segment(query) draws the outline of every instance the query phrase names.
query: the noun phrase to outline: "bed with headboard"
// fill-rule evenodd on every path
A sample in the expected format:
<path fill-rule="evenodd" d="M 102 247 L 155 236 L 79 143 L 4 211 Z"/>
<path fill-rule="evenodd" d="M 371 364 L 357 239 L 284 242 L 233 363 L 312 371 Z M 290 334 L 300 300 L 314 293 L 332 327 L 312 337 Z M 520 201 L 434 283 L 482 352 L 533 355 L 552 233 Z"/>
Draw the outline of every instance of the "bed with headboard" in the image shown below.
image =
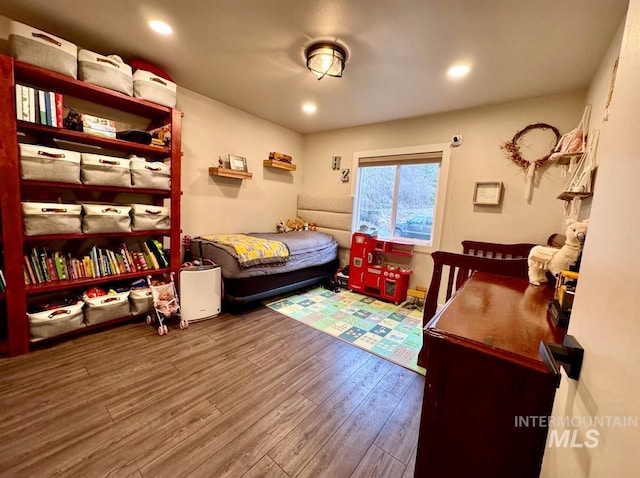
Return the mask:
<path fill-rule="evenodd" d="M 203 259 L 209 259 L 221 267 L 226 301 L 233 304 L 250 303 L 318 283 L 334 275 L 340 264 L 348 264 L 348 250 L 350 246 L 353 196 L 330 197 L 317 195 L 300 194 L 297 203 L 297 216 L 309 223 L 315 223 L 316 231 L 293 231 L 285 233 L 269 232 L 248 233 L 240 235 L 216 234 L 200 236 L 192 240 L 192 251 Z"/>

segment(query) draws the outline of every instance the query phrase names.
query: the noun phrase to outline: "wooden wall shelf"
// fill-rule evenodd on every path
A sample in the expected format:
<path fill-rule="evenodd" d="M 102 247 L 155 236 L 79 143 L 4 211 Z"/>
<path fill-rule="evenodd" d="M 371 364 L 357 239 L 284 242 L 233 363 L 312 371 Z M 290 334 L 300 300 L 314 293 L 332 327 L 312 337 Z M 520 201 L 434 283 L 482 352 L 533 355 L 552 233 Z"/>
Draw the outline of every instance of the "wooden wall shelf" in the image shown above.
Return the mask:
<path fill-rule="evenodd" d="M 263 160 L 263 163 L 264 167 L 268 167 L 273 168 L 286 170 L 290 171 L 294 171 L 296 170 L 296 166 L 292 164 L 287 162 L 269 159 L 265 160 Z"/>
<path fill-rule="evenodd" d="M 209 176 L 218 176 L 239 179 L 243 180 L 244 179 L 252 179 L 252 173 L 244 171 L 234 170 L 224 168 L 214 167 L 209 167 Z"/>
<path fill-rule="evenodd" d="M 575 198 L 581 198 L 581 199 L 593 196 L 593 192 L 576 192 L 566 191 L 558 195 L 557 198 L 562 200 L 569 201 L 573 200 Z"/>

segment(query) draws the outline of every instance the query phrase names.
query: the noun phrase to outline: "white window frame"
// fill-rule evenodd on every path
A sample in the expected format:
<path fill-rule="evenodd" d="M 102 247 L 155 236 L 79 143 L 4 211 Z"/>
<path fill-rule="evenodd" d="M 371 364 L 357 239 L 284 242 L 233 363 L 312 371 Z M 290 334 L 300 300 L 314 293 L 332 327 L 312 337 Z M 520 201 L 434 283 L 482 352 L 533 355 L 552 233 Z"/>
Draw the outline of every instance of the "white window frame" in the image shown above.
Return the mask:
<path fill-rule="evenodd" d="M 437 143 L 432 144 L 362 151 L 358 151 L 353 153 L 352 171 L 355 172 L 354 179 L 351 183 L 350 193 L 355 198 L 352 228 L 352 232 L 357 230 L 357 216 L 354 211 L 359 210 L 359 189 L 361 171 L 360 166 L 360 159 L 387 156 L 391 159 L 395 156 L 423 154 L 427 155 L 440 154 L 441 158 L 434 210 L 434 228 L 432 232 L 432 240 L 430 245 L 404 238 L 401 240 L 416 243 L 415 250 L 421 252 L 430 252 L 438 250 L 440 247 L 444 218 L 445 203 L 450 163 L 451 143 Z M 399 163 L 403 162 L 400 158 Z"/>

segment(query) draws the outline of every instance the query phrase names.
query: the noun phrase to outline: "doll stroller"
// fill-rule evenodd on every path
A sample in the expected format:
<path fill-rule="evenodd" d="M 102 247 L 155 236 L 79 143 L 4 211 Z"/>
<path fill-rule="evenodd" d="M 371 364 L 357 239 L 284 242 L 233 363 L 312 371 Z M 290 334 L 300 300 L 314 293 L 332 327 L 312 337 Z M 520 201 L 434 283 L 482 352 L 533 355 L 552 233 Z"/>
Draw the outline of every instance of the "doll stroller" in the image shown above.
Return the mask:
<path fill-rule="evenodd" d="M 180 329 L 186 329 L 188 326 L 188 321 L 181 318 L 179 302 L 174 280 L 174 272 L 170 272 L 170 283 L 155 285 L 152 283 L 151 276 L 147 276 L 147 281 L 152 295 L 153 305 L 153 309 L 146 318 L 147 323 L 157 326 L 158 335 L 162 336 L 168 333 L 168 328 L 164 321 L 175 318 L 179 320 L 179 325 Z"/>

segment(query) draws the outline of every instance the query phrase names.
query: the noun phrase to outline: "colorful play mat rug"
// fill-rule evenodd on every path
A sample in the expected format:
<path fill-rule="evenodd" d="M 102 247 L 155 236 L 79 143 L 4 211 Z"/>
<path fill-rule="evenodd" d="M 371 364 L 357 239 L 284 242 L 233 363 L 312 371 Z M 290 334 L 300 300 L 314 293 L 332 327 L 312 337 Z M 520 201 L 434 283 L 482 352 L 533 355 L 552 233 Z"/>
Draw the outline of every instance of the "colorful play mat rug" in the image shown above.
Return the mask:
<path fill-rule="evenodd" d="M 399 365 L 425 375 L 425 369 L 417 365 L 417 356 L 422 344 L 422 311 L 406 304 L 396 305 L 346 290 L 335 292 L 320 287 L 307 290 L 295 295 L 290 295 L 264 304 L 271 309 Z"/>

